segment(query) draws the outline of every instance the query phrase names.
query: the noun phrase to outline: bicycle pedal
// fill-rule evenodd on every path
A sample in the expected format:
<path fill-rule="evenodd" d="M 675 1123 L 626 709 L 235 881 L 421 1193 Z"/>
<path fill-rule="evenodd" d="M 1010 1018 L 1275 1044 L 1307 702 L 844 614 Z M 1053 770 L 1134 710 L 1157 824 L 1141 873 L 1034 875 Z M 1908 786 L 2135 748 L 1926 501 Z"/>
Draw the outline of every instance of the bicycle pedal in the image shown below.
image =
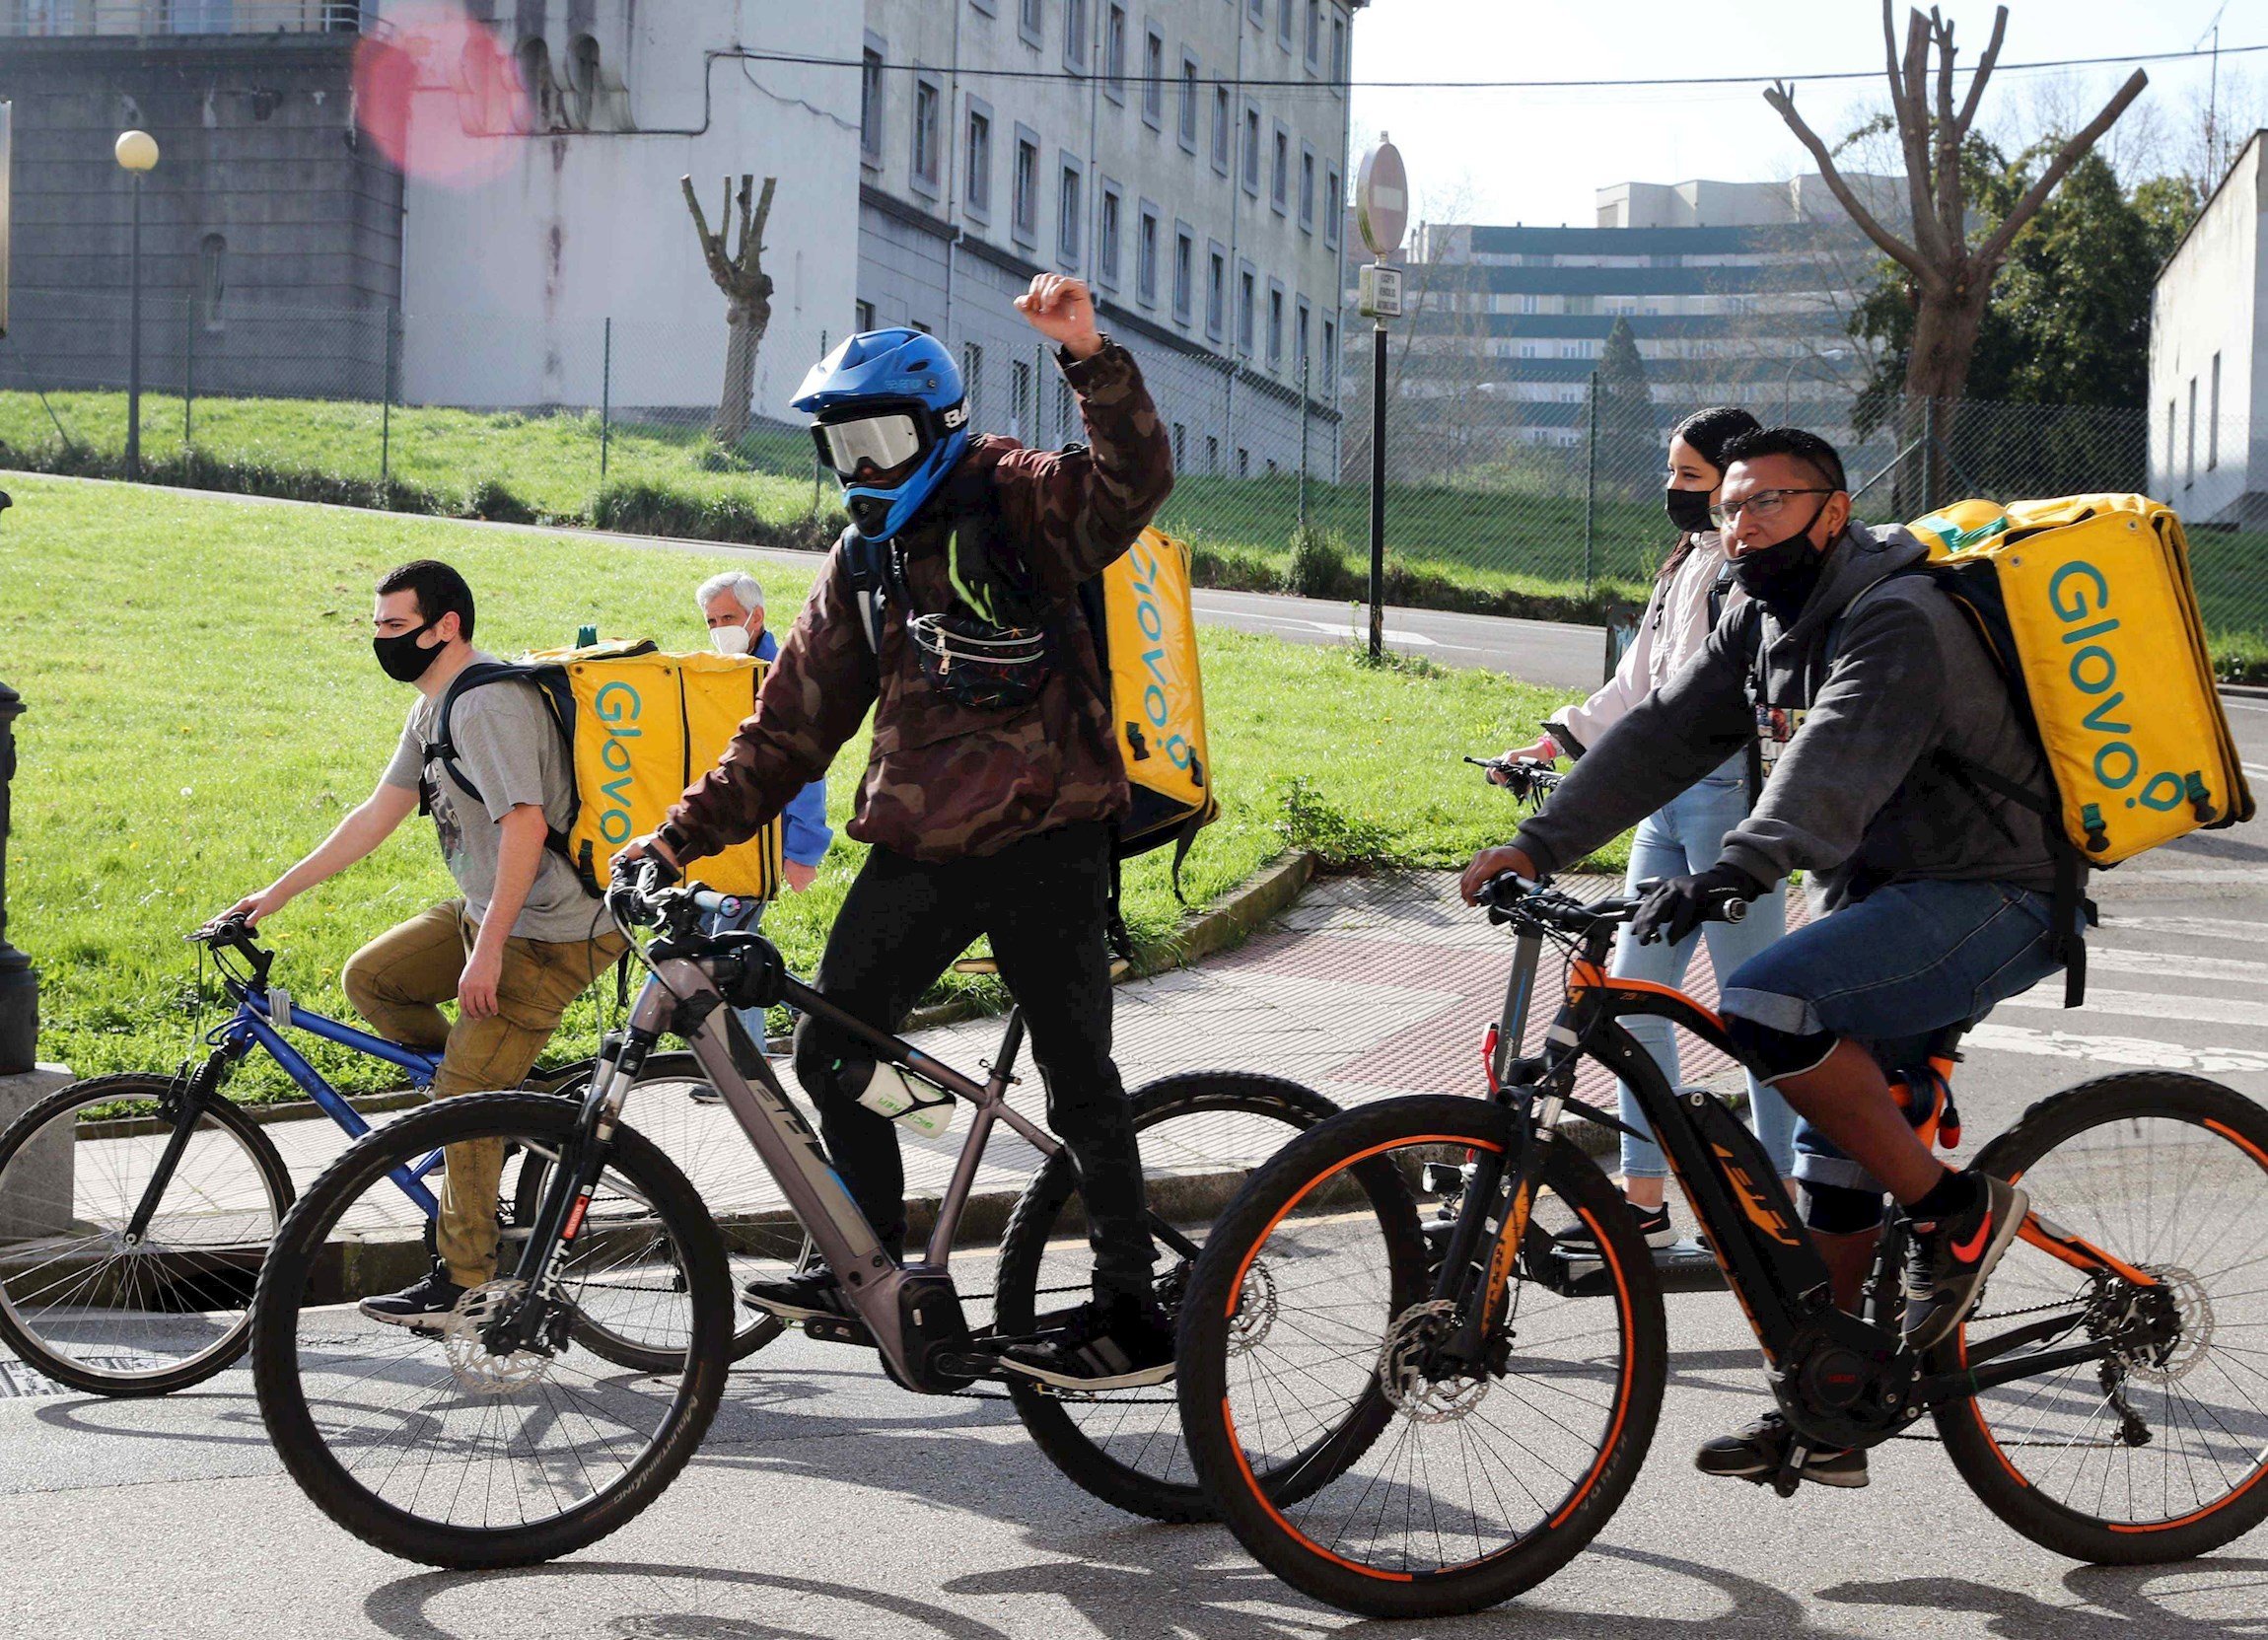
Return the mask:
<path fill-rule="evenodd" d="M 818 1341 L 873 1347 L 876 1341 L 863 1321 L 848 1318 L 812 1316 L 802 1319 L 806 1336 Z"/>

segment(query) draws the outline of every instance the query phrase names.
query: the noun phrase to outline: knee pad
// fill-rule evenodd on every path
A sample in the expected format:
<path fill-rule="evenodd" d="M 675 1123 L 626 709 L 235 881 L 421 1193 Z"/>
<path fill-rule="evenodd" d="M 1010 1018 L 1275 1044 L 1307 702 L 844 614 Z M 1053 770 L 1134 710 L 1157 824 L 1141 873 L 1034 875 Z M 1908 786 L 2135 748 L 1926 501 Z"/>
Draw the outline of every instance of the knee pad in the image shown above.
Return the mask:
<path fill-rule="evenodd" d="M 1826 1234 L 1849 1235 L 1878 1228 L 1882 1217 L 1883 1201 L 1882 1194 L 1834 1185 L 1806 1183 L 1802 1190 L 1802 1216 L 1808 1229 Z"/>
<path fill-rule="evenodd" d="M 1830 1033 L 1793 1034 L 1768 1027 L 1738 1015 L 1725 1016 L 1726 1032 L 1745 1059 L 1759 1074 L 1759 1080 L 1769 1084 L 1814 1068 L 1830 1054 L 1838 1039 Z"/>

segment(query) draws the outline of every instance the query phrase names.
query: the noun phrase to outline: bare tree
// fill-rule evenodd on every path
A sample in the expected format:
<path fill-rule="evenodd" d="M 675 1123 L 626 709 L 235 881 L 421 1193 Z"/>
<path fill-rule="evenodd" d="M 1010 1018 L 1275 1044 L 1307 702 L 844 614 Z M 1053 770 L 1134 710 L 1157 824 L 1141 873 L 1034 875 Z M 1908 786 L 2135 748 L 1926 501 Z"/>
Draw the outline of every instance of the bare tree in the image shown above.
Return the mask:
<path fill-rule="evenodd" d="M 728 344 L 723 385 L 712 436 L 721 443 L 736 443 L 747 434 L 750 421 L 756 357 L 770 319 L 774 282 L 761 266 L 765 226 L 773 200 L 776 178 L 764 178 L 760 195 L 751 202 L 755 178 L 743 174 L 736 197 L 729 177 L 717 230 L 712 234 L 688 175 L 679 180 L 712 279 L 727 298 Z M 738 247 L 728 253 L 736 202 L 739 218 Z"/>
<path fill-rule="evenodd" d="M 1993 284 L 2014 241 L 2073 167 L 2146 88 L 2148 76 L 2138 68 L 2089 124 L 2068 137 L 2025 194 L 1980 241 L 1970 241 L 1962 152 L 2005 36 L 2009 10 L 1998 7 L 1990 41 L 1978 61 L 1965 96 L 1956 108 L 1954 25 L 1938 11 L 1910 10 L 1902 52 L 1894 31 L 1892 0 L 1883 0 L 1882 21 L 1889 88 L 1911 202 L 1912 243 L 1899 238 L 1870 212 L 1837 169 L 1834 154 L 1796 111 L 1792 86 L 1780 81 L 1763 94 L 1814 159 L 1828 187 L 1861 230 L 1911 276 L 1916 318 L 1905 386 L 1908 399 L 1951 404 L 1961 395 Z"/>

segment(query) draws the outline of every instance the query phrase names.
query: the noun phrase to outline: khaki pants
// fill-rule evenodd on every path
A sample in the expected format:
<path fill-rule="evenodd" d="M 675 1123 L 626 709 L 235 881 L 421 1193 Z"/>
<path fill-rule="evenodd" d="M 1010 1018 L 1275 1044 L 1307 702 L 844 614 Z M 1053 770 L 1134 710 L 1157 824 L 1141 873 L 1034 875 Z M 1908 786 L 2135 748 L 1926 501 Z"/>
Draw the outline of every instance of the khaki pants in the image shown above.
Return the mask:
<path fill-rule="evenodd" d="M 350 959 L 340 978 L 349 1001 L 379 1034 L 423 1051 L 443 1050 L 433 1097 L 515 1088 L 528 1076 L 569 1003 L 625 951 L 625 942 L 610 930 L 589 941 L 545 942 L 514 937 L 506 942 L 497 990 L 497 1012 L 487 1018 L 449 1020 L 437 1005 L 453 1000 L 479 930 L 461 899 L 435 906 L 367 944 Z M 452 1281 L 474 1287 L 494 1277 L 502 1141 L 484 1140 L 449 1146 L 436 1245 Z"/>

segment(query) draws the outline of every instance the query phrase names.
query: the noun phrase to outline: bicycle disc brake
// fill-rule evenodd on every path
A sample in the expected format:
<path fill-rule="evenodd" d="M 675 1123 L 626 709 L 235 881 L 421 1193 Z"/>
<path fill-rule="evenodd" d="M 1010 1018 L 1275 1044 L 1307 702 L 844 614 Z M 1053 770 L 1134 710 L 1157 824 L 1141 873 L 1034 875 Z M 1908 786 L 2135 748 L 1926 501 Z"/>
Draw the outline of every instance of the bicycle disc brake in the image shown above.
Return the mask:
<path fill-rule="evenodd" d="M 548 1352 L 521 1347 L 502 1354 L 491 1351 L 487 1334 L 490 1327 L 504 1318 L 525 1290 L 524 1282 L 498 1278 L 466 1291 L 444 1322 L 441 1335 L 446 1358 L 460 1388 L 471 1394 L 501 1395 L 511 1393 L 541 1381 L 552 1358 Z"/>

